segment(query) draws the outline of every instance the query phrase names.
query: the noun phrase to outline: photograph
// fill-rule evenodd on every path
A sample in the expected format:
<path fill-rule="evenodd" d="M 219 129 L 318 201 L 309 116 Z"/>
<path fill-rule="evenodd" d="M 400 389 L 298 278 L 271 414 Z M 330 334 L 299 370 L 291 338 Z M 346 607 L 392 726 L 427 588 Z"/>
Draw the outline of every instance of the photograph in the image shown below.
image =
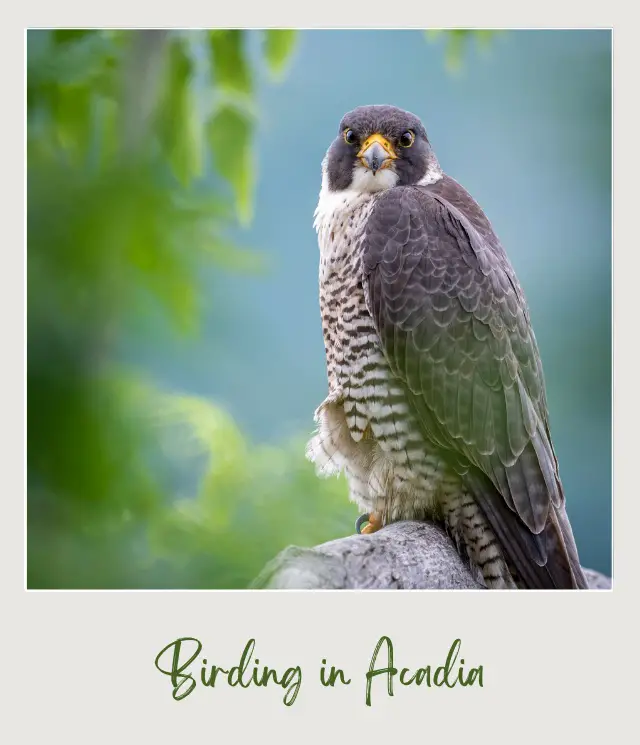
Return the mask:
<path fill-rule="evenodd" d="M 612 589 L 612 31 L 607 29 L 39 29 L 26 30 L 26 589 L 31 590 L 547 590 Z"/>

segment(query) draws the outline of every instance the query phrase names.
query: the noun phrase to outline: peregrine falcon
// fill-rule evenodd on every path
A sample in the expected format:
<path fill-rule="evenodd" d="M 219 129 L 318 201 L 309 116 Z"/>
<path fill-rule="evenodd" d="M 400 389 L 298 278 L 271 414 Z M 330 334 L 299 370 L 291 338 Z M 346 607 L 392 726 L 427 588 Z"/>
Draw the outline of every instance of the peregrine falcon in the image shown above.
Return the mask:
<path fill-rule="evenodd" d="M 399 519 L 437 520 L 442 523 L 480 581 L 490 588 L 587 588 L 569 521 L 550 431 L 542 365 L 524 294 L 505 252 L 481 208 L 463 187 L 442 171 L 419 118 L 394 106 L 361 106 L 345 115 L 322 163 L 322 185 L 315 215 L 320 251 L 319 291 L 329 390 L 315 414 L 317 429 L 306 450 L 321 476 L 345 472 L 351 498 L 367 515 L 366 534 Z"/>

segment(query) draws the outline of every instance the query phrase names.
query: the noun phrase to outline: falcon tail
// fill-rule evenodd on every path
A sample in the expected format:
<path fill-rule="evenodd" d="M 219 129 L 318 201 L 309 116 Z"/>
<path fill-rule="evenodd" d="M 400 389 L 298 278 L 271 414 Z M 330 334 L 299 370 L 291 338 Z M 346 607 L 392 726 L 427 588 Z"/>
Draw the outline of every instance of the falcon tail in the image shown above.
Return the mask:
<path fill-rule="evenodd" d="M 539 534 L 533 533 L 510 507 L 491 482 L 476 471 L 470 485 L 475 499 L 483 511 L 502 546 L 507 562 L 516 572 L 518 584 L 525 589 L 588 589 L 587 580 L 581 567 L 575 542 L 563 501 L 559 505 L 550 504 L 547 521 Z"/>

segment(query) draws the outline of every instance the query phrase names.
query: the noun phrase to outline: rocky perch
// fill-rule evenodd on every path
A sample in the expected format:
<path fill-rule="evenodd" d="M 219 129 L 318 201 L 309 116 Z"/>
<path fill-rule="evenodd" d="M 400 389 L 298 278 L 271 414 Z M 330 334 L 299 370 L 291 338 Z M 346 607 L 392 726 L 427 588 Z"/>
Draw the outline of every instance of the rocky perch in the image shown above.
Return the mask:
<path fill-rule="evenodd" d="M 267 565 L 253 584 L 253 588 L 276 589 L 486 589 L 474 579 L 468 566 L 459 555 L 454 545 L 442 528 L 435 524 L 412 521 L 405 521 L 392 524 L 371 535 L 354 535 L 328 542 L 312 548 L 288 547 Z M 611 579 L 593 570 L 584 569 L 591 589 L 611 589 Z"/>

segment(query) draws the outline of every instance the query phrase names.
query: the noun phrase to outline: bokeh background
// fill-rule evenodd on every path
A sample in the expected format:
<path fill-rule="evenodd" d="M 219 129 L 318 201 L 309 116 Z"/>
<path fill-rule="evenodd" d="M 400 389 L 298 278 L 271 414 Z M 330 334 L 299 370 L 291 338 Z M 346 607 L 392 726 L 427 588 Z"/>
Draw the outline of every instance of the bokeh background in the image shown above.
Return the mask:
<path fill-rule="evenodd" d="M 319 481 L 303 457 L 314 410 L 327 393 L 317 294 L 318 249 L 311 222 L 320 184 L 320 163 L 344 113 L 359 104 L 390 102 L 420 115 L 444 170 L 463 184 L 483 207 L 508 251 L 526 293 L 545 367 L 552 431 L 582 564 L 611 573 L 611 39 L 607 31 L 422 32 L 418 31 L 39 31 L 27 33 L 28 259 L 28 586 L 32 588 L 240 588 L 248 586 L 268 560 L 288 544 L 310 545 L 351 533 L 356 515 L 342 480 Z"/>

